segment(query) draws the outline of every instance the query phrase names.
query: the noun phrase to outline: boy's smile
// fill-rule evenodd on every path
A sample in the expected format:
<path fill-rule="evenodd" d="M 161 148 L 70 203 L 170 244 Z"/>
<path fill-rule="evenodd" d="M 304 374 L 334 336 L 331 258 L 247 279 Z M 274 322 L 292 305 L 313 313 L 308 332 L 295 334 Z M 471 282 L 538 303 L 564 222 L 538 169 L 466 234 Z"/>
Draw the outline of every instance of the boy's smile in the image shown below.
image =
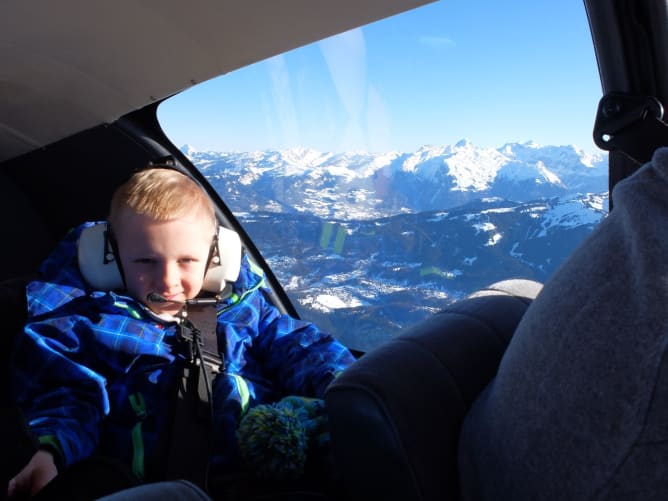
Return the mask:
<path fill-rule="evenodd" d="M 214 233 L 214 225 L 202 211 L 196 208 L 181 216 L 166 220 L 158 220 L 146 215 L 142 215 L 128 209 L 123 210 L 120 227 L 114 229 L 128 293 L 136 299 L 147 305 L 154 313 L 175 315 L 181 310 L 182 305 L 171 303 L 149 303 L 146 299 L 148 294 L 156 293 L 171 301 L 181 302 L 195 297 L 201 290 Z"/>

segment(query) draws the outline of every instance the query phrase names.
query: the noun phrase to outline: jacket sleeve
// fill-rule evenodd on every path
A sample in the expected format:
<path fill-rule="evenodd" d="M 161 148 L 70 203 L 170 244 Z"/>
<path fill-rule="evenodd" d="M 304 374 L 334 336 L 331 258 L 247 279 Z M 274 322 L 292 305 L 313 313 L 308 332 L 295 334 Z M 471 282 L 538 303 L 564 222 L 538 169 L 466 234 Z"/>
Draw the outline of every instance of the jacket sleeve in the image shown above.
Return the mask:
<path fill-rule="evenodd" d="M 108 412 L 109 406 L 104 377 L 84 365 L 81 352 L 85 342 L 75 335 L 76 322 L 70 320 L 70 325 L 56 325 L 46 322 L 32 322 L 27 324 L 22 335 L 18 337 L 13 356 L 12 375 L 12 385 L 17 403 L 23 409 L 30 428 L 40 443 L 60 452 L 62 463 L 68 465 L 90 456 L 97 445 L 101 417 Z"/>
<path fill-rule="evenodd" d="M 327 387 L 336 376 L 353 362 L 354 358 L 348 349 L 332 336 L 320 330 L 315 324 L 294 318 L 281 312 L 266 299 L 263 289 L 259 289 L 254 294 L 252 299 L 259 313 L 257 332 L 256 348 L 265 362 L 265 368 L 267 375 L 279 383 L 283 393 L 287 395 L 298 395 L 322 398 Z"/>

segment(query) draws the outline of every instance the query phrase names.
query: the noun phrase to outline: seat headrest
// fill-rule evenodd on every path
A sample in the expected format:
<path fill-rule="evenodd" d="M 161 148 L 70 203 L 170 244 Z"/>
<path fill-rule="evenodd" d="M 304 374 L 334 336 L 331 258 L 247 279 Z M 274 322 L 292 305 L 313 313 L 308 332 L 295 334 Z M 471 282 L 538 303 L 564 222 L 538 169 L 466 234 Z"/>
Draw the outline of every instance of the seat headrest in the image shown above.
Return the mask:
<path fill-rule="evenodd" d="M 112 290 L 121 289 L 125 286 L 107 235 L 107 223 L 100 223 L 88 227 L 83 230 L 78 241 L 78 264 L 83 277 L 90 286 L 97 290 Z M 240 272 L 242 252 L 241 239 L 235 231 L 219 226 L 217 234 L 217 251 L 213 257 L 205 276 L 202 290 L 213 293 L 218 293 L 224 290 L 227 284 L 236 281 Z"/>

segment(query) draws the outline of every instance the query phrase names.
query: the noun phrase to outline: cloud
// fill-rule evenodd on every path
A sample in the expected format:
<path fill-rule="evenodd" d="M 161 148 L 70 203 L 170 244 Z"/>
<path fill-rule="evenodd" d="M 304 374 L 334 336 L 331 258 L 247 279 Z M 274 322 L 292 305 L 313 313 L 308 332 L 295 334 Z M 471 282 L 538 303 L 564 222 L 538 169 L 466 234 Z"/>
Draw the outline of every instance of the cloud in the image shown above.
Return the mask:
<path fill-rule="evenodd" d="M 448 48 L 455 47 L 456 45 L 455 41 L 450 38 L 442 36 L 422 36 L 418 39 L 420 43 L 434 48 Z"/>

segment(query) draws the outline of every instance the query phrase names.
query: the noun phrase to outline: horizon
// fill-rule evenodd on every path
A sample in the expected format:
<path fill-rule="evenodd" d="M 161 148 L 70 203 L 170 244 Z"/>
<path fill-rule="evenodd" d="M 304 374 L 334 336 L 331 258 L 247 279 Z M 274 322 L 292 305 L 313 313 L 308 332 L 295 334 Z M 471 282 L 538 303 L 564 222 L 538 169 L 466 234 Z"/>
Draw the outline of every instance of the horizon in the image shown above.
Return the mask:
<path fill-rule="evenodd" d="M 232 153 L 236 154 L 251 153 L 278 153 L 296 150 L 300 150 L 315 151 L 324 155 L 328 154 L 335 155 L 357 154 L 364 155 L 384 155 L 392 153 L 403 154 L 413 154 L 426 149 L 431 149 L 454 148 L 470 145 L 476 149 L 487 150 L 492 150 L 500 152 L 505 148 L 515 146 L 526 147 L 538 149 L 551 148 L 560 148 L 572 149 L 576 152 L 580 152 L 586 156 L 601 157 L 607 157 L 608 151 L 601 150 L 591 152 L 579 147 L 574 144 L 565 144 L 561 145 L 553 144 L 540 144 L 532 140 L 524 142 L 507 142 L 498 147 L 492 146 L 486 147 L 477 145 L 472 141 L 467 138 L 463 138 L 456 142 L 451 144 L 442 144 L 438 145 L 426 144 L 421 146 L 414 150 L 409 151 L 396 149 L 379 152 L 375 152 L 364 150 L 350 150 L 344 151 L 322 150 L 313 147 L 303 146 L 290 146 L 283 148 L 271 148 L 269 147 L 249 150 L 225 149 L 226 150 L 198 148 L 193 145 L 186 143 L 176 147 L 184 153 L 188 150 L 198 153 Z"/>
<path fill-rule="evenodd" d="M 159 122 L 175 145 L 190 145 L 198 151 L 278 151 L 302 147 L 323 152 L 414 152 L 425 146 L 450 146 L 465 138 L 477 147 L 499 149 L 508 144 L 536 143 L 541 146 L 573 146 L 589 154 L 606 154 L 593 143 L 592 133 L 601 87 L 583 2 L 567 0 L 557 5 L 538 5 L 528 0 L 519 0 L 509 5 L 461 0 L 442 0 L 265 60 L 198 85 L 163 102 L 158 109 Z"/>

